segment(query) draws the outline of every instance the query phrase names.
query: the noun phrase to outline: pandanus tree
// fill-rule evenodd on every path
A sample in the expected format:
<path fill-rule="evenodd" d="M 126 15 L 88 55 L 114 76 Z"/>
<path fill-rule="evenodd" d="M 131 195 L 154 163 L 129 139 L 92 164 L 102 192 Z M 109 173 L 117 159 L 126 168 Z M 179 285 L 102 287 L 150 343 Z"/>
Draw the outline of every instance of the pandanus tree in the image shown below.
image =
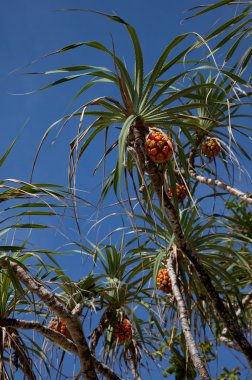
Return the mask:
<path fill-rule="evenodd" d="M 73 197 L 72 208 L 79 230 L 77 185 L 79 168 L 83 164 L 86 151 L 96 145 L 98 135 L 104 140 L 105 151 L 94 169 L 96 173 L 103 162 L 109 162 L 110 172 L 103 171 L 99 206 L 114 192 L 116 211 L 94 223 L 93 229 L 106 222 L 107 218 L 117 217 L 117 227 L 108 234 L 100 245 L 87 241 L 75 242 L 75 250 L 83 253 L 93 259 L 94 267 L 80 281 L 74 282 L 58 264 L 45 266 L 50 274 L 50 282 L 46 282 L 47 274 L 32 275 L 19 257 L 3 254 L 0 263 L 5 274 L 11 273 L 13 281 L 17 281 L 24 294 L 23 301 L 30 305 L 25 293 L 31 293 L 35 299 L 36 311 L 39 315 L 38 303 L 42 303 L 48 324 L 9 319 L 9 313 L 0 320 L 2 328 L 37 330 L 54 344 L 75 355 L 80 361 L 78 378 L 96 379 L 102 376 L 108 379 L 119 379 L 118 371 L 126 371 L 128 378 L 141 379 L 141 367 L 170 358 L 171 366 L 166 369 L 166 373 L 175 373 L 178 378 L 192 378 L 211 379 L 207 362 L 213 359 L 211 339 L 217 346 L 223 344 L 239 351 L 247 360 L 248 366 L 252 368 L 251 323 L 251 261 L 250 206 L 252 202 L 251 194 L 237 187 L 236 172 L 247 173 L 240 163 L 242 158 L 251 159 L 243 139 L 250 138 L 247 109 L 250 102 L 251 88 L 248 67 L 252 52 L 246 41 L 251 32 L 251 3 L 244 2 L 236 15 L 203 37 L 196 32 L 180 35 L 168 43 L 151 70 L 146 73 L 141 46 L 135 29 L 120 17 L 99 12 L 91 17 L 105 17 L 125 27 L 132 42 L 134 57 L 134 67 L 131 72 L 124 61 L 118 56 L 115 42 L 111 49 L 96 41 L 74 43 L 49 54 L 59 54 L 82 47 L 94 49 L 111 58 L 111 67 L 90 66 L 84 62 L 77 66 L 63 67 L 44 72 L 48 74 L 77 73 L 60 78 L 42 88 L 47 89 L 70 80 L 92 78 L 78 89 L 74 101 L 87 97 L 90 88 L 103 83 L 102 93 L 84 103 L 70 114 L 57 121 L 45 133 L 37 153 L 53 128 L 59 125 L 63 128 L 77 120 L 78 132 L 70 143 L 69 164 L 69 194 Z M 195 15 L 199 16 L 223 6 L 238 5 L 233 1 L 222 1 L 213 5 L 200 7 Z M 34 186 L 35 196 L 41 192 L 53 197 L 58 196 L 53 190 Z M 106 93 L 107 82 L 115 87 L 116 98 Z M 6 193 L 19 197 L 19 190 L 15 189 Z M 112 244 L 111 240 L 118 240 L 120 234 L 120 243 Z M 118 220 L 123 221 L 118 228 Z"/>

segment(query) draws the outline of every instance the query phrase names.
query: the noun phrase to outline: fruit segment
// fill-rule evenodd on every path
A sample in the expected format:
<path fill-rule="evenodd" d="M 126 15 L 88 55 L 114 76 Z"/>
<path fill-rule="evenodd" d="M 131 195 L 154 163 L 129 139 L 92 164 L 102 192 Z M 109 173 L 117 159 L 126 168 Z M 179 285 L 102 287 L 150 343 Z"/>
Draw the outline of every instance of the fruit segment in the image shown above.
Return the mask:
<path fill-rule="evenodd" d="M 54 330 L 55 331 L 60 332 L 60 333 L 68 338 L 70 338 L 70 334 L 67 328 L 67 324 L 63 321 L 58 319 L 59 318 L 52 318 L 50 322 L 49 323 L 48 327 Z"/>
<path fill-rule="evenodd" d="M 146 138 L 146 149 L 147 153 L 151 160 L 157 163 L 164 163 L 170 160 L 171 157 L 174 151 L 174 144 L 171 138 L 167 135 L 161 131 L 151 131 Z"/>
<path fill-rule="evenodd" d="M 172 287 L 171 282 L 167 269 L 160 269 L 157 276 L 157 288 L 168 294 L 172 292 Z"/>
<path fill-rule="evenodd" d="M 188 192 L 186 186 L 182 184 L 176 183 L 176 192 L 177 198 L 179 203 L 182 203 L 184 199 L 188 196 Z M 167 189 L 167 194 L 170 200 L 173 196 L 172 189 L 170 188 Z"/>
<path fill-rule="evenodd" d="M 130 321 L 126 318 L 124 318 L 123 321 L 117 321 L 114 327 L 113 336 L 114 339 L 116 340 L 117 344 L 123 344 L 127 341 L 132 337 L 132 326 Z"/>
<path fill-rule="evenodd" d="M 203 154 L 209 158 L 213 158 L 218 156 L 220 152 L 220 146 L 219 142 L 215 139 L 209 139 L 205 141 L 204 141 L 201 146 L 201 150 Z"/>

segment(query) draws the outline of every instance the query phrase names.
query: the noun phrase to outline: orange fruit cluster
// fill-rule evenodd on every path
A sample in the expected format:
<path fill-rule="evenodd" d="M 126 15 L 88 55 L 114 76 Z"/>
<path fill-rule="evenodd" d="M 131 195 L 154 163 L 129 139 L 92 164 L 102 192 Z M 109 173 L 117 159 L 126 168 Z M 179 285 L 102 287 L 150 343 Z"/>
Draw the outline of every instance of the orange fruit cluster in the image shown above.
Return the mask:
<path fill-rule="evenodd" d="M 50 322 L 49 323 L 48 327 L 54 330 L 55 331 L 60 332 L 60 333 L 68 338 L 70 338 L 70 334 L 68 330 L 67 325 L 64 321 L 60 320 L 57 318 L 52 318 Z"/>
<path fill-rule="evenodd" d="M 172 292 L 172 289 L 171 280 L 168 273 L 167 269 L 160 269 L 157 276 L 157 288 L 168 294 Z"/>
<path fill-rule="evenodd" d="M 185 199 L 188 194 L 188 192 L 186 186 L 182 184 L 176 183 L 176 193 L 178 201 L 178 202 L 182 203 L 184 199 Z M 170 188 L 167 189 L 167 194 L 170 200 L 173 196 L 172 189 Z"/>
<path fill-rule="evenodd" d="M 126 318 L 125 318 L 121 321 L 117 321 L 114 327 L 113 334 L 113 338 L 116 340 L 117 344 L 123 344 L 127 341 L 132 337 L 132 326 L 130 321 Z"/>
<path fill-rule="evenodd" d="M 171 138 L 167 135 L 161 131 L 152 131 L 147 135 L 146 140 L 146 149 L 147 153 L 151 160 L 155 162 L 156 163 L 164 163 L 170 160 L 171 157 L 174 151 L 174 144 Z"/>
<path fill-rule="evenodd" d="M 203 154 L 209 158 L 213 158 L 218 156 L 220 152 L 220 146 L 219 142 L 216 139 L 212 138 L 214 139 L 209 139 L 203 142 L 201 146 L 201 150 Z"/>

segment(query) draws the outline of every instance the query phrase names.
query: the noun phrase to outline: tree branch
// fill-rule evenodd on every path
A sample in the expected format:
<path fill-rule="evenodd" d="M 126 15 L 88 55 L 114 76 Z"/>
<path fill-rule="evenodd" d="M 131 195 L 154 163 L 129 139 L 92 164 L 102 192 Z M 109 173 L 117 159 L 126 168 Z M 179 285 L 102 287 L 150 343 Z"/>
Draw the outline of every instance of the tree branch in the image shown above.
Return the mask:
<path fill-rule="evenodd" d="M 108 309 L 107 309 L 102 316 L 98 325 L 93 331 L 90 336 L 91 344 L 90 349 L 92 354 L 96 353 L 95 352 L 95 350 L 100 338 L 109 325 L 112 315 L 112 311 Z"/>
<path fill-rule="evenodd" d="M 252 347 L 244 335 L 240 327 L 227 308 L 213 285 L 210 277 L 194 251 L 190 247 L 184 236 L 176 210 L 165 192 L 163 188 L 163 180 L 161 177 L 156 165 L 145 155 L 145 130 L 146 128 L 141 119 L 138 119 L 132 127 L 132 131 L 134 138 L 134 147 L 139 159 L 149 176 L 161 204 L 165 209 L 171 224 L 172 229 L 175 237 L 177 247 L 188 259 L 193 265 L 197 273 L 202 284 L 205 288 L 213 306 L 216 310 L 220 318 L 227 328 L 229 333 L 233 339 L 237 342 L 243 353 L 252 367 Z"/>
<path fill-rule="evenodd" d="M 52 329 L 42 325 L 39 322 L 35 321 L 29 321 L 17 319 L 10 318 L 4 319 L 6 318 L 0 318 L 0 326 L 3 327 L 9 327 L 17 329 L 29 330 L 32 329 L 37 331 L 43 335 L 48 339 L 65 350 L 73 353 L 77 355 L 78 355 L 77 347 L 76 346 L 71 340 L 66 338 L 65 336 L 58 332 Z"/>
<path fill-rule="evenodd" d="M 243 300 L 242 298 L 242 303 L 244 307 L 248 307 L 252 300 L 252 290 L 250 290 L 246 296 L 244 296 Z M 237 315 L 240 315 L 242 310 L 241 309 L 240 307 L 237 312 Z"/>
<path fill-rule="evenodd" d="M 174 247 L 174 252 L 171 252 L 170 256 L 167 262 L 167 269 L 171 280 L 172 286 L 172 290 L 177 303 L 183 333 L 185 337 L 187 347 L 190 353 L 191 358 L 193 362 L 194 366 L 198 372 L 202 380 L 210 380 L 210 376 L 203 362 L 200 357 L 195 341 L 191 332 L 188 315 L 187 309 L 179 288 L 175 271 L 173 265 L 175 251 L 177 247 Z"/>
<path fill-rule="evenodd" d="M 11 327 L 11 328 L 28 330 L 32 329 L 37 331 L 55 344 L 59 346 L 63 349 L 76 355 L 78 355 L 78 351 L 76 346 L 71 340 L 66 338 L 65 336 L 58 332 L 52 329 L 42 325 L 36 321 L 29 321 L 17 319 L 10 319 L 12 318 L 4 319 L 0 319 L 0 326 L 3 327 Z M 112 371 L 112 370 L 102 363 L 92 354 L 92 359 L 95 367 L 99 372 L 103 376 L 105 376 L 107 380 L 123 380 Z"/>
<path fill-rule="evenodd" d="M 15 262 L 15 263 L 10 260 L 6 258 L 0 261 L 0 266 L 6 269 L 10 266 L 16 275 L 19 280 L 33 293 L 37 295 L 44 303 L 52 311 L 62 319 L 66 322 L 72 338 L 77 348 L 78 356 L 80 360 L 81 368 L 81 375 L 87 380 L 98 380 L 94 367 L 90 351 L 86 340 L 83 332 L 81 323 L 77 315 L 72 315 L 71 311 L 67 309 L 65 305 L 58 301 L 54 294 L 50 292 L 42 285 L 26 272 L 26 270 Z"/>
<path fill-rule="evenodd" d="M 234 196 L 239 198 L 249 204 L 252 204 L 252 200 L 251 196 L 235 188 L 234 188 L 218 179 L 215 179 L 207 177 L 197 174 L 195 170 L 189 170 L 189 173 L 191 177 L 192 178 L 199 182 L 203 184 L 205 184 L 213 188 L 218 187 L 228 192 Z"/>
<path fill-rule="evenodd" d="M 245 193 L 235 188 L 234 188 L 218 179 L 208 178 L 210 177 L 205 177 L 197 173 L 195 169 L 195 158 L 196 150 L 203 138 L 204 137 L 197 137 L 196 142 L 195 140 L 195 145 L 191 150 L 189 154 L 188 165 L 188 170 L 191 177 L 192 178 L 197 181 L 201 183 L 205 184 L 213 188 L 218 187 L 225 191 L 226 191 L 235 196 L 239 198 L 249 204 L 252 204 L 252 197 Z"/>
<path fill-rule="evenodd" d="M 104 364 L 97 360 L 97 358 L 93 355 L 91 355 L 96 369 L 97 369 L 102 376 L 106 377 L 107 380 L 123 380 L 122 378 L 117 375 L 108 367 Z"/>
<path fill-rule="evenodd" d="M 238 351 L 241 351 L 241 348 L 236 344 L 232 341 L 226 336 L 228 332 L 227 328 L 224 328 L 219 339 L 220 342 L 228 346 L 229 347 L 234 349 Z M 242 304 L 244 308 L 247 308 L 248 306 L 251 302 L 252 298 L 252 289 L 248 294 L 244 296 L 242 300 Z M 242 312 L 242 308 L 238 308 L 236 312 L 236 316 L 239 317 Z"/>
<path fill-rule="evenodd" d="M 130 354 L 129 361 L 131 369 L 131 370 L 134 380 L 142 380 L 142 379 L 138 371 L 137 364 L 138 360 L 137 357 L 136 348 L 133 342 L 134 341 L 132 341 L 129 347 Z"/>
<path fill-rule="evenodd" d="M 234 342 L 225 336 L 223 334 L 222 337 L 221 335 L 219 339 L 218 337 L 218 341 L 223 344 L 224 344 L 230 348 L 234 349 L 241 352 L 241 348 Z"/>

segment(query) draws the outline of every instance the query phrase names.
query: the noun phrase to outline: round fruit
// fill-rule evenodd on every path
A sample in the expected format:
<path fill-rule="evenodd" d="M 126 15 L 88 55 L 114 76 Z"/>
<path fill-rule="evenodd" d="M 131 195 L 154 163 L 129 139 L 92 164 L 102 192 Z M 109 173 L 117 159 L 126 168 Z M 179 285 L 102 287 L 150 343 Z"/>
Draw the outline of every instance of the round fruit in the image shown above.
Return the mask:
<path fill-rule="evenodd" d="M 212 138 L 203 142 L 201 146 L 201 150 L 203 154 L 209 158 L 213 158 L 218 156 L 220 152 L 220 144 L 216 139 Z"/>
<path fill-rule="evenodd" d="M 151 160 L 157 163 L 164 163 L 170 160 L 171 157 L 174 151 L 174 144 L 171 138 L 167 135 L 161 131 L 152 131 L 147 135 L 146 140 L 146 149 L 147 153 Z"/>
<path fill-rule="evenodd" d="M 59 318 L 52 318 L 50 322 L 49 323 L 48 327 L 54 330 L 55 331 L 60 332 L 60 333 L 68 338 L 70 338 L 70 334 L 67 328 L 67 324 L 63 321 L 58 319 Z"/>
<path fill-rule="evenodd" d="M 186 186 L 182 184 L 176 183 L 176 193 L 178 201 L 178 202 L 182 203 L 184 199 L 188 196 L 188 192 Z M 172 189 L 170 188 L 167 189 L 167 194 L 170 200 L 173 196 Z"/>
<path fill-rule="evenodd" d="M 114 327 L 113 334 L 113 338 L 116 340 L 117 344 L 123 344 L 129 340 L 132 336 L 132 326 L 130 321 L 126 318 L 125 318 L 121 321 L 117 321 Z"/>
<path fill-rule="evenodd" d="M 168 273 L 167 269 L 160 269 L 157 276 L 157 288 L 168 294 L 172 292 L 172 289 L 171 280 Z"/>

